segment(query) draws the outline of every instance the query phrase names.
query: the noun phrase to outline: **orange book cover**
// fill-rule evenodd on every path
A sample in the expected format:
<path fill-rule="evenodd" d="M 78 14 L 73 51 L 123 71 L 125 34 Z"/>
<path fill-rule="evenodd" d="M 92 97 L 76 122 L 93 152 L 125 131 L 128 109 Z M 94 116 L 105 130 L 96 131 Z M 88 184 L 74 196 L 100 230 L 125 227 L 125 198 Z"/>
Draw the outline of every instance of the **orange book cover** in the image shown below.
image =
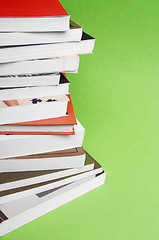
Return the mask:
<path fill-rule="evenodd" d="M 7 124 L 7 125 L 26 126 L 41 126 L 66 125 L 73 125 L 77 124 L 77 123 L 74 110 L 73 105 L 70 94 L 66 96 L 68 96 L 70 100 L 68 103 L 67 113 L 68 113 L 67 115 L 63 117 L 47 119 L 34 121 L 18 123 L 11 124 Z M 36 132 L 32 131 L 26 132 L 21 131 L 15 132 L 17 131 L 12 132 L 8 131 L 0 131 L 1 136 L 2 135 L 6 134 L 23 135 L 71 135 L 75 134 L 74 127 L 73 130 L 70 132 Z"/>

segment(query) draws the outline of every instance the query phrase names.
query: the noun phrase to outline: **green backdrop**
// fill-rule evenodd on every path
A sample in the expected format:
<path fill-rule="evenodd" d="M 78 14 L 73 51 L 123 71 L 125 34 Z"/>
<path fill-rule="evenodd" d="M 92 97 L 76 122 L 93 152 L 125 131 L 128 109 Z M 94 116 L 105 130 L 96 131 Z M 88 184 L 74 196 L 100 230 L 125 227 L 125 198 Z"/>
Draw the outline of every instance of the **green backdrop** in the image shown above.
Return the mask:
<path fill-rule="evenodd" d="M 77 117 L 86 129 L 84 147 L 92 156 L 102 164 L 107 173 L 107 179 L 105 185 L 63 206 L 3 237 L 3 240 L 53 239 L 60 240 L 73 240 L 77 239 L 88 240 L 100 239 L 117 240 L 159 240 L 159 192 L 158 188 L 159 178 L 159 146 L 159 110 L 158 106 L 159 84 L 159 0 L 114 0 L 92 1 L 62 0 L 61 2 L 71 16 L 72 19 L 82 26 L 85 31 L 96 38 L 94 55 L 81 55 L 79 73 L 67 75 L 71 83 L 71 93 Z"/>

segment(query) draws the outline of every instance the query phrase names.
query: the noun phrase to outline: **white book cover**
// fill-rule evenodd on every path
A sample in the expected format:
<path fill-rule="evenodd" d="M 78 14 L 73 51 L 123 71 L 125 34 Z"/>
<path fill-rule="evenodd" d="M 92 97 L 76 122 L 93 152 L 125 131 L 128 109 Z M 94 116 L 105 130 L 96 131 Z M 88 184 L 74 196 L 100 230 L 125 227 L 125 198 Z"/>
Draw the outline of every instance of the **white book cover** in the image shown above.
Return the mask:
<path fill-rule="evenodd" d="M 59 85 L 60 78 L 60 74 L 58 73 L 48 73 L 50 74 L 44 73 L 40 73 L 42 74 L 32 74 L 10 75 L 0 76 L 0 88 L 15 87 L 22 87 L 45 86 L 50 86 L 55 85 L 55 86 Z"/>
<path fill-rule="evenodd" d="M 70 16 L 64 16 L 62 17 L 29 17 L 31 18 L 26 17 L 20 18 L 22 17 L 3 17 L 5 18 L 0 17 L 0 31 L 3 32 L 15 32 L 19 31 L 26 32 L 47 32 L 51 31 L 56 32 L 65 31 L 69 30 L 69 26 Z"/>
<path fill-rule="evenodd" d="M 0 135 L 0 159 L 12 157 L 23 156 L 34 154 L 47 152 L 52 151 L 57 151 L 72 148 L 78 147 L 82 147 L 82 145 L 84 137 L 85 130 L 81 124 L 77 120 L 77 125 L 75 125 L 75 135 Z"/>
<path fill-rule="evenodd" d="M 24 61 L 9 63 L 4 64 L 0 64 L 0 78 L 4 76 L 12 75 L 29 74 L 38 74 L 51 73 L 70 72 L 77 72 L 79 67 L 79 56 L 75 55 L 70 56 L 60 57 L 45 59 Z"/>
<path fill-rule="evenodd" d="M 82 36 L 82 28 L 77 24 L 71 20 L 70 21 L 70 29 L 66 30 L 68 31 L 52 32 L 7 32 L 0 32 L 0 46 L 4 46 L 21 45 L 37 44 L 52 43 L 65 42 L 76 41 L 80 41 Z"/>
<path fill-rule="evenodd" d="M 0 47 L 0 63 L 5 63 L 21 61 L 37 59 L 52 58 L 67 56 L 71 55 L 86 54 L 91 54 L 93 51 L 95 40 L 94 38 L 83 32 L 81 41 L 77 42 L 54 43 L 47 44 L 31 45 L 23 46 L 19 45 L 19 46 L 4 47 Z"/>
<path fill-rule="evenodd" d="M 49 152 L 44 153 L 40 154 L 36 154 L 24 156 L 15 157 L 11 158 L 0 159 L 0 172 L 20 172 L 30 171 L 51 170 L 65 169 L 74 168 L 80 168 L 84 166 L 85 159 L 85 155 L 84 151 L 82 147 L 78 147 L 76 148 L 68 149 L 59 151 Z"/>
<path fill-rule="evenodd" d="M 4 173 L 0 173 L 1 182 L 0 187 L 0 203 L 2 204 L 8 201 L 11 201 L 16 198 L 17 199 L 25 195 L 29 195 L 36 192 L 40 191 L 42 191 L 38 189 L 46 189 L 63 185 L 68 181 L 72 180 L 73 179 L 80 179 L 101 173 L 103 170 L 102 166 L 86 152 L 86 159 L 85 164 L 84 166 L 80 168 L 68 169 L 57 170 L 45 171 L 32 171 L 24 172 Z"/>
<path fill-rule="evenodd" d="M 90 159 L 87 154 L 86 159 L 84 166 L 77 168 L 49 170 L 34 171 L 20 172 L 15 172 L 11 173 L 11 172 L 4 173 L 0 173 L 1 184 L 0 185 L 0 191 L 4 191 L 31 185 L 59 179 L 65 177 L 66 177 L 77 174 L 86 172 L 92 170 L 93 170 L 93 168 L 97 169 L 97 168 L 101 170 L 102 168 L 100 165 L 98 166 L 94 159 Z"/>
<path fill-rule="evenodd" d="M 26 185 L 28 186 L 18 187 L 13 189 L 5 190 L 0 192 L 0 204 L 4 204 L 11 201 L 17 200 L 17 199 L 32 195 L 37 193 L 49 190 L 52 188 L 54 188 L 62 186 L 78 180 L 86 178 L 91 176 L 95 176 L 95 175 L 100 173 L 103 171 L 101 166 L 97 168 L 92 170 L 88 169 L 88 171 L 85 171 L 80 173 L 69 175 L 65 177 L 60 178 L 42 182 L 34 184 Z M 94 168 L 93 167 L 94 164 L 92 162 L 92 167 L 90 164 L 90 168 Z"/>
<path fill-rule="evenodd" d="M 17 99 L 32 98 L 36 98 L 50 96 L 62 95 L 69 94 L 69 86 L 70 84 L 66 77 L 62 74 L 61 75 L 60 81 L 59 85 L 55 86 L 47 86 L 29 87 L 22 87 L 12 88 L 12 87 L 4 89 L 5 88 L 0 89 L 0 100 L 10 100 Z"/>
<path fill-rule="evenodd" d="M 1 221 L 0 228 L 0 237 L 22 226 L 27 223 L 28 223 L 41 216 L 61 206 L 94 189 L 98 187 L 104 183 L 106 178 L 106 172 L 103 172 L 95 177 L 93 176 L 77 181 L 64 186 L 41 193 L 23 198 L 1 205 L 0 210 L 0 217 Z"/>

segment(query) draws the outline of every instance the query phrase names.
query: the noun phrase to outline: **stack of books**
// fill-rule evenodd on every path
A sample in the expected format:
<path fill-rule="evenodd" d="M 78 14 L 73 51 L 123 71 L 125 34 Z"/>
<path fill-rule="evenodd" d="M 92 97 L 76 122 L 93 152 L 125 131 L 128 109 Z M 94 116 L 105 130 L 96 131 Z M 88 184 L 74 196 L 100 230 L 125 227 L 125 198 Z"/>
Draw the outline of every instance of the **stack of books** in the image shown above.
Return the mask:
<path fill-rule="evenodd" d="M 77 73 L 79 64 L 79 58 L 78 54 L 87 54 L 92 53 L 94 47 L 95 39 L 83 32 L 81 27 L 72 21 L 67 13 L 58 0 L 45 0 L 47 1 L 33 0 L 24 1 L 16 0 L 6 0 L 1 3 L 0 14 L 0 173 L 1 184 L 0 189 L 0 234 L 1 236 L 31 221 L 64 204 L 101 185 L 105 182 L 106 174 L 103 170 L 101 165 L 90 156 L 82 147 L 85 130 L 76 118 L 69 90 L 69 83 L 65 73 L 70 72 Z"/>

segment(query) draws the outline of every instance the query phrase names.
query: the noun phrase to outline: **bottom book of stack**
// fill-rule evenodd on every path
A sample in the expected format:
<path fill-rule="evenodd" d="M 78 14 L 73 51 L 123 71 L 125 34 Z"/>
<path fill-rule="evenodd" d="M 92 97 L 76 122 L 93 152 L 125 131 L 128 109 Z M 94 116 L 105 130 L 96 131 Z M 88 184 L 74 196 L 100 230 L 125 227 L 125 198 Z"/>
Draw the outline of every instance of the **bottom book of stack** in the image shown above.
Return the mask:
<path fill-rule="evenodd" d="M 72 159 L 72 168 L 70 163 L 69 168 L 62 169 L 58 168 L 59 169 L 44 170 L 20 171 L 4 172 L 0 173 L 1 180 L 0 195 L 0 237 L 47 213 L 80 196 L 104 184 L 106 176 L 106 172 L 104 172 L 101 165 L 96 161 L 87 153 L 81 148 L 77 148 L 76 151 L 71 149 L 74 156 L 78 155 L 74 153 L 79 151 L 79 155 L 81 157 L 81 161 L 77 158 Z M 69 149 L 65 151 L 66 156 L 70 150 Z M 79 162 L 76 167 L 75 161 Z"/>

